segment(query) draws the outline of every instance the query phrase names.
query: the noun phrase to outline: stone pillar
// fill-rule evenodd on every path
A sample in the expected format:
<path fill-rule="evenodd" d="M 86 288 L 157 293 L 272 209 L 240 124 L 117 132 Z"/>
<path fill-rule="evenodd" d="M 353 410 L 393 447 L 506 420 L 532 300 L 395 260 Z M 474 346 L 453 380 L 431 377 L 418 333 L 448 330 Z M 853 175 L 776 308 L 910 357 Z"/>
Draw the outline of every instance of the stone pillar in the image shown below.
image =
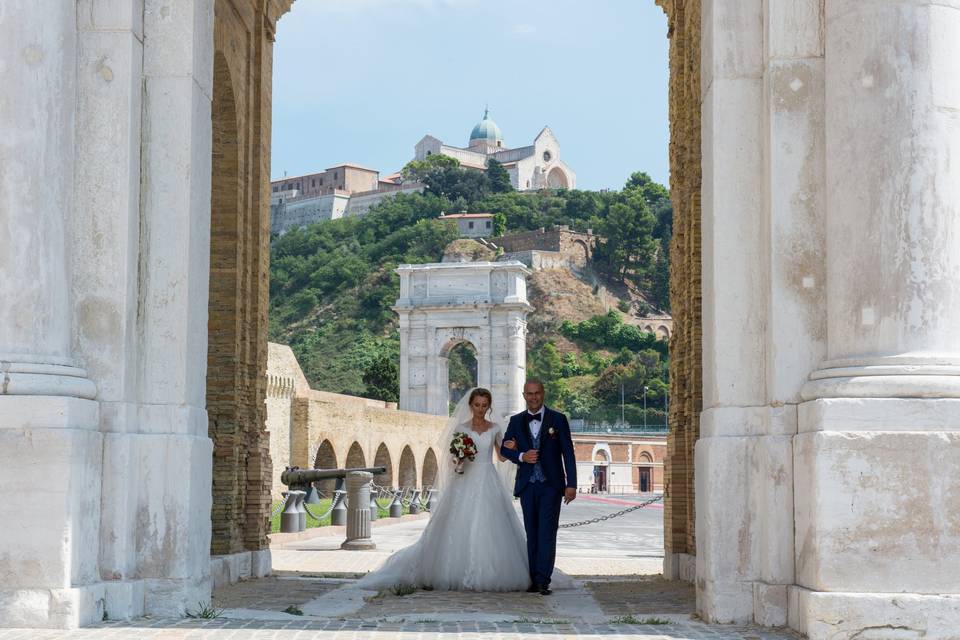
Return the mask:
<path fill-rule="evenodd" d="M 347 514 L 346 537 L 340 548 L 348 550 L 368 550 L 377 548 L 371 536 L 370 501 L 370 484 L 374 475 L 368 472 L 350 472 L 346 478 L 347 498 L 349 506 Z"/>
<path fill-rule="evenodd" d="M 98 569 L 101 445 L 96 387 L 72 356 L 71 341 L 74 320 L 70 305 L 69 247 L 65 232 L 73 213 L 77 54 L 75 2 L 41 7 L 34 3 L 6 3 L 0 14 L 0 83 L 5 89 L 0 110 L 0 168 L 0 302 L 0 486 L 4 486 L 4 499 L 0 504 L 0 550 L 0 627 L 74 627 L 102 617 L 103 590 Z M 51 481 L 51 469 L 61 474 Z"/>
<path fill-rule="evenodd" d="M 956 480 L 960 470 L 960 188 L 955 161 L 960 155 L 960 74 L 960 8 L 954 3 L 913 0 L 830 0 L 825 15 L 827 298 L 827 359 L 804 386 L 795 446 L 797 583 L 790 596 L 790 624 L 813 639 L 861 637 L 865 629 L 895 629 L 902 637 L 948 638 L 960 627 L 960 579 L 951 561 L 960 551 L 960 492 Z"/>

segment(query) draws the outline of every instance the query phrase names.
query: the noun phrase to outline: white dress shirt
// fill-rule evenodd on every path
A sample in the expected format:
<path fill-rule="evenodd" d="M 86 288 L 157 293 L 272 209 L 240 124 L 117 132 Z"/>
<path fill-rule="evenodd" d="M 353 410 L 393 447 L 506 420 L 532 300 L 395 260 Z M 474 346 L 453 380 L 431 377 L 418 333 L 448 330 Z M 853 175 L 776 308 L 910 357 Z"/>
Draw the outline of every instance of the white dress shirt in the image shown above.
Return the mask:
<path fill-rule="evenodd" d="M 530 432 L 533 438 L 537 438 L 541 428 L 544 415 L 544 408 L 542 405 L 540 409 L 535 415 L 528 410 L 527 412 L 531 417 L 529 423 Z M 524 463 L 523 456 L 526 452 L 522 452 L 520 455 L 520 460 Z"/>

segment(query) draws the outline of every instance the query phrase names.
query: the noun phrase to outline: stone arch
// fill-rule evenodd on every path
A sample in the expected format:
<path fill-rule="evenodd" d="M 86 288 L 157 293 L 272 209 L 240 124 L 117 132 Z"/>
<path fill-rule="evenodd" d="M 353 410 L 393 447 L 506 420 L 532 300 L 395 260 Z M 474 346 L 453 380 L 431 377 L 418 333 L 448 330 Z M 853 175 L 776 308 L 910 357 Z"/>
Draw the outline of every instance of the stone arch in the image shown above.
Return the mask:
<path fill-rule="evenodd" d="M 588 264 L 590 257 L 590 249 L 586 242 L 577 238 L 571 244 L 572 249 L 570 255 L 570 260 L 572 264 L 579 267 L 583 267 Z"/>
<path fill-rule="evenodd" d="M 490 389 L 494 397 L 494 414 L 499 418 L 523 409 L 522 390 L 526 366 L 526 315 L 532 308 L 526 299 L 526 267 L 517 261 L 402 265 L 396 270 L 400 276 L 400 296 L 395 307 L 400 319 L 400 409 L 447 416 L 449 412 L 449 352 L 457 343 L 470 342 L 477 351 L 477 385 Z"/>
<path fill-rule="evenodd" d="M 355 468 L 366 467 L 366 457 L 362 447 L 358 442 L 354 441 L 351 445 L 346 456 L 344 468 Z"/>
<path fill-rule="evenodd" d="M 648 451 L 645 450 L 640 452 L 638 460 L 641 464 L 646 463 L 653 463 L 653 458 L 652 454 Z"/>
<path fill-rule="evenodd" d="M 548 187 L 552 189 L 568 189 L 570 182 L 569 178 L 566 173 L 562 168 L 556 166 L 548 171 L 546 178 Z"/>
<path fill-rule="evenodd" d="M 464 340 L 453 338 L 448 344 L 441 348 L 440 352 L 444 363 L 447 367 L 448 393 L 448 403 L 452 404 L 457 403 L 468 389 L 479 385 L 479 380 L 477 354 L 477 347 L 469 340 Z M 463 366 L 466 370 L 457 373 L 463 374 L 462 379 L 455 382 L 453 374 L 450 369 L 452 360 L 456 360 L 453 365 L 458 367 Z"/>
<path fill-rule="evenodd" d="M 410 445 L 405 445 L 401 453 L 398 474 L 398 487 L 403 488 L 414 488 L 418 487 L 416 465 L 416 460 Z"/>
<path fill-rule="evenodd" d="M 644 325 L 643 324 L 642 330 L 647 333 L 654 333 L 654 330 L 652 325 L 648 324 Z"/>
<path fill-rule="evenodd" d="M 380 485 L 391 487 L 395 486 L 394 479 L 394 472 L 391 455 L 385 443 L 381 443 L 376 451 L 373 464 L 374 467 L 386 466 L 386 473 L 379 477 L 375 477 L 373 481 Z"/>
<path fill-rule="evenodd" d="M 239 392 L 243 375 L 243 356 L 251 337 L 243 330 L 248 302 L 240 297 L 244 273 L 239 240 L 246 224 L 241 177 L 241 143 L 234 80 L 227 59 L 221 51 L 214 55 L 213 90 L 211 109 L 212 141 L 211 179 L 212 185 L 210 207 L 210 265 L 209 276 L 206 405 L 208 420 L 208 435 L 213 441 L 213 501 L 217 506 L 212 522 L 211 550 L 213 554 L 237 553 L 244 549 L 245 530 L 248 526 L 247 499 L 258 501 L 259 495 L 248 495 L 247 468 L 249 454 L 247 430 L 256 430 L 256 409 L 252 411 Z"/>
<path fill-rule="evenodd" d="M 670 334 L 669 328 L 664 325 L 659 325 L 655 331 L 657 337 L 663 340 L 669 340 Z"/>
<path fill-rule="evenodd" d="M 421 487 L 425 488 L 434 486 L 436 482 L 438 470 L 438 460 L 433 448 L 428 448 L 424 456 L 422 467 Z"/>
<path fill-rule="evenodd" d="M 594 464 L 608 464 L 612 461 L 612 457 L 609 446 L 605 443 L 597 443 L 594 447 L 592 455 L 592 460 Z"/>
<path fill-rule="evenodd" d="M 324 439 L 317 449 L 314 462 L 314 468 L 323 469 L 338 469 L 336 453 L 333 445 L 329 439 Z M 330 494 L 335 488 L 336 480 L 330 479 L 315 483 L 318 490 L 326 494 Z"/>

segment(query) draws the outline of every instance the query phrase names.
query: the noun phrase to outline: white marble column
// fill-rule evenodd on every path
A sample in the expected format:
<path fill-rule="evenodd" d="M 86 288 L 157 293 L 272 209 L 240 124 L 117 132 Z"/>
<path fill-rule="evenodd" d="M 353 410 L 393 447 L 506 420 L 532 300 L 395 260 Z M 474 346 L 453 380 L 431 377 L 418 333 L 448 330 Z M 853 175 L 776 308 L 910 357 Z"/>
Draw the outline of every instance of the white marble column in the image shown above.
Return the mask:
<path fill-rule="evenodd" d="M 97 561 L 99 529 L 101 441 L 95 387 L 71 353 L 71 335 L 74 320 L 70 305 L 68 259 L 71 246 L 65 232 L 72 217 L 75 139 L 77 52 L 75 2 L 45 4 L 12 2 L 0 8 L 0 134 L 0 374 L 0 485 L 5 489 L 0 508 L 0 612 L 0 626 L 72 627 L 99 619 L 97 601 L 103 598 Z"/>
<path fill-rule="evenodd" d="M 960 581 L 953 560 L 960 551 L 960 490 L 955 480 L 960 472 L 960 278 L 960 88 L 960 4 L 914 0 L 828 0 L 825 11 L 827 299 L 827 359 L 804 386 L 795 449 L 797 587 L 791 592 L 790 623 L 813 639 L 861 637 L 865 629 L 895 628 L 903 637 L 948 638 L 960 627 Z"/>
<path fill-rule="evenodd" d="M 371 536 L 370 503 L 370 484 L 374 475 L 368 472 L 350 472 L 346 478 L 347 499 L 350 505 L 347 516 L 346 537 L 340 548 L 348 550 L 371 550 L 377 548 Z"/>

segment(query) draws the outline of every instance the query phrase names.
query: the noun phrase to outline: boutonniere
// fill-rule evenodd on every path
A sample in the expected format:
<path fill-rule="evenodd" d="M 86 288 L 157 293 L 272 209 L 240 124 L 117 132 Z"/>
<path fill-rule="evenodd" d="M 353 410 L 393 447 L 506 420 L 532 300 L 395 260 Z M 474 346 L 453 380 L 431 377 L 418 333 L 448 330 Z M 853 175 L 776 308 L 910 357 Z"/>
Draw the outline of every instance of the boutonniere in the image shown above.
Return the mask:
<path fill-rule="evenodd" d="M 552 427 L 549 427 L 547 431 L 548 435 L 552 438 L 554 438 L 557 436 L 555 428 L 551 426 Z"/>

